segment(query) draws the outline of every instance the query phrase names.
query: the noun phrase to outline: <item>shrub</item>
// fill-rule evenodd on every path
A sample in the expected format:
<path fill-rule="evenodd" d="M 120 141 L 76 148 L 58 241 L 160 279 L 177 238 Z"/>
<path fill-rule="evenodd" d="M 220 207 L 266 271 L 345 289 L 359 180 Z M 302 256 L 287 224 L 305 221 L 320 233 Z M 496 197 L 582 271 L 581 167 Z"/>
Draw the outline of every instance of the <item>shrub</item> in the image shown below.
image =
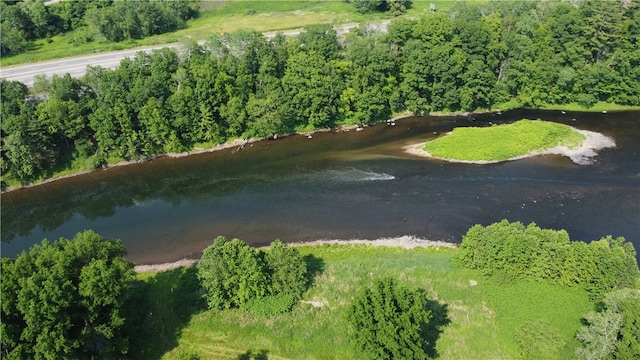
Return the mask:
<path fill-rule="evenodd" d="M 274 241 L 266 252 L 254 250 L 245 243 L 238 239 L 228 241 L 223 237 L 217 237 L 213 244 L 205 249 L 201 260 L 198 266 L 198 276 L 205 291 L 204 296 L 211 309 L 226 309 L 234 307 L 239 307 L 250 310 L 256 314 L 268 316 L 290 310 L 295 303 L 307 288 L 307 280 L 305 276 L 307 272 L 306 262 L 296 249 L 288 247 L 278 240 Z"/>
<path fill-rule="evenodd" d="M 228 241 L 223 237 L 217 237 L 213 244 L 205 249 L 198 267 L 198 276 L 205 291 L 204 296 L 210 308 L 215 309 L 222 309 L 241 306 L 249 300 L 266 295 L 268 286 L 267 279 L 264 268 L 255 252 L 245 243 L 238 239 Z"/>
<path fill-rule="evenodd" d="M 366 358 L 379 359 L 426 359 L 428 343 L 424 337 L 423 332 L 432 316 L 430 311 L 426 310 L 427 300 L 426 294 L 421 291 L 413 291 L 406 288 L 397 286 L 392 279 L 378 280 L 371 289 L 368 288 L 356 296 L 349 310 L 348 320 L 354 328 L 353 339 L 357 347 L 366 354 Z"/>
<path fill-rule="evenodd" d="M 307 278 L 306 280 L 307 267 L 306 262 L 300 254 L 297 249 L 284 245 L 280 240 L 276 240 L 271 245 L 265 256 L 266 264 L 268 268 L 268 273 L 270 277 L 270 294 L 287 294 L 296 299 L 300 297 L 307 287 Z"/>

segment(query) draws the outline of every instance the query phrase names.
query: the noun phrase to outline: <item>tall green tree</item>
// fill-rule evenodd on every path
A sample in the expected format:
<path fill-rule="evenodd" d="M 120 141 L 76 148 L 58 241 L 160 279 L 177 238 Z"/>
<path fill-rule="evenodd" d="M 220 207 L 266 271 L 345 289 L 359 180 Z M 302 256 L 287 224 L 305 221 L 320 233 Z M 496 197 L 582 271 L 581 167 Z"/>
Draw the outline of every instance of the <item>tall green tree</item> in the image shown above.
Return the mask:
<path fill-rule="evenodd" d="M 132 265 L 123 258 L 126 252 L 121 242 L 107 240 L 90 230 L 76 234 L 73 240 L 61 239 L 52 243 L 45 241 L 18 256 L 15 260 L 2 258 L 2 326 L 1 339 L 3 355 L 10 359 L 96 358 L 111 359 L 121 358 L 128 350 L 128 341 L 124 333 L 125 320 L 122 314 L 122 307 L 127 297 L 129 286 L 133 278 Z"/>
<path fill-rule="evenodd" d="M 343 86 L 343 81 L 337 76 L 331 63 L 326 61 L 324 57 L 315 51 L 308 52 L 302 52 L 295 54 L 288 58 L 287 65 L 282 81 L 285 98 L 284 111 L 288 112 L 289 122 L 294 126 L 299 125 L 317 128 L 329 126 L 337 113 L 337 102 Z"/>

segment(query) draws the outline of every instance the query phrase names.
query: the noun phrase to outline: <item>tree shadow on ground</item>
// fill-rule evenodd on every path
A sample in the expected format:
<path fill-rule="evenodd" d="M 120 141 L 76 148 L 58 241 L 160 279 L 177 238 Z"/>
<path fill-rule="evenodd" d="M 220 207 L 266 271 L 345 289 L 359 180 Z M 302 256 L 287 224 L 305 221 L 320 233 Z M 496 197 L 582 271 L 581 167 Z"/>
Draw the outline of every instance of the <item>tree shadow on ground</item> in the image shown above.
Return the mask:
<path fill-rule="evenodd" d="M 432 319 L 422 327 L 422 335 L 426 342 L 425 351 L 430 358 L 435 358 L 439 356 L 436 349 L 436 343 L 444 329 L 451 321 L 448 317 L 448 304 L 440 304 L 438 301 L 428 300 L 425 308 L 431 312 Z"/>
<path fill-rule="evenodd" d="M 315 283 L 315 278 L 323 272 L 325 267 L 324 260 L 315 256 L 310 254 L 304 256 L 304 261 L 306 262 L 307 270 L 306 276 L 307 280 L 307 289 L 311 288 Z"/>
<path fill-rule="evenodd" d="M 126 308 L 126 316 L 130 342 L 129 347 L 129 359 L 158 359 L 165 353 L 177 346 L 180 332 L 188 323 L 194 314 L 206 309 L 206 303 L 201 296 L 196 266 L 157 273 L 146 281 L 138 280 L 131 286 L 131 295 Z"/>
<path fill-rule="evenodd" d="M 258 352 L 254 353 L 254 352 L 250 350 L 238 356 L 237 360 L 268 360 L 268 351 L 266 350 L 259 350 Z"/>

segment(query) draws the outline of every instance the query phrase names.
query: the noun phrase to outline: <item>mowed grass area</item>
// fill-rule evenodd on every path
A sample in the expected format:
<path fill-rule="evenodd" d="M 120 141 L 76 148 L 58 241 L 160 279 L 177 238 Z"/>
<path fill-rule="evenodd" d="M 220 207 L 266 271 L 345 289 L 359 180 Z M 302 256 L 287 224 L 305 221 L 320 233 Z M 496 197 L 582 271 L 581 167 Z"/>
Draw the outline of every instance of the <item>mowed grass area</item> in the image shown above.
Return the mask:
<path fill-rule="evenodd" d="M 32 42 L 27 46 L 28 50 L 24 53 L 13 56 L 4 56 L 1 60 L 2 66 L 8 66 L 100 52 L 112 51 L 163 44 L 176 43 L 188 38 L 196 40 L 206 40 L 214 35 L 241 29 L 265 32 L 275 32 L 293 29 L 300 29 L 313 24 L 330 24 L 335 25 L 372 22 L 398 18 L 389 13 L 359 14 L 352 4 L 339 0 L 322 1 L 280 0 L 252 0 L 210 1 L 200 1 L 200 16 L 188 22 L 186 28 L 174 32 L 152 36 L 142 39 L 130 40 L 116 43 L 108 41 L 94 41 L 84 44 L 75 44 L 73 39 L 78 37 L 75 31 Z M 429 2 L 415 1 L 413 7 L 403 16 L 413 18 L 429 12 Z M 461 0 L 449 1 L 432 1 L 439 11 L 445 11 Z M 476 0 L 480 2 L 487 0 Z"/>
<path fill-rule="evenodd" d="M 594 308 L 585 291 L 577 288 L 566 288 L 544 283 L 510 282 L 505 284 L 486 279 L 476 271 L 458 268 L 450 262 L 457 249 L 445 248 L 418 248 L 409 250 L 392 247 L 327 245 L 300 247 L 300 252 L 305 256 L 313 275 L 313 283 L 301 302 L 289 313 L 265 319 L 240 310 L 210 311 L 198 300 L 194 269 L 181 269 L 153 274 L 139 274 L 141 287 L 148 298 L 142 318 L 137 320 L 140 328 L 131 344 L 132 358 L 149 359 L 177 359 L 193 353 L 203 359 L 356 359 L 360 356 L 348 339 L 352 331 L 346 321 L 348 306 L 356 293 L 380 278 L 390 277 L 413 289 L 420 288 L 428 293 L 435 322 L 441 327 L 441 332 L 431 329 L 430 335 L 435 344 L 431 354 L 443 359 L 518 359 L 520 353 L 514 335 L 518 327 L 527 322 L 538 321 L 548 322 L 565 341 L 565 345 L 557 355 L 558 360 L 572 358 L 576 343 L 573 337 L 579 327 L 581 316 Z"/>
<path fill-rule="evenodd" d="M 550 122 L 524 119 L 511 124 L 497 125 L 486 127 L 457 127 L 451 133 L 426 143 L 423 149 L 435 157 L 449 160 L 472 161 L 502 161 L 525 155 L 535 151 L 540 151 L 562 145 L 570 148 L 579 146 L 585 139 L 585 135 L 566 125 Z"/>

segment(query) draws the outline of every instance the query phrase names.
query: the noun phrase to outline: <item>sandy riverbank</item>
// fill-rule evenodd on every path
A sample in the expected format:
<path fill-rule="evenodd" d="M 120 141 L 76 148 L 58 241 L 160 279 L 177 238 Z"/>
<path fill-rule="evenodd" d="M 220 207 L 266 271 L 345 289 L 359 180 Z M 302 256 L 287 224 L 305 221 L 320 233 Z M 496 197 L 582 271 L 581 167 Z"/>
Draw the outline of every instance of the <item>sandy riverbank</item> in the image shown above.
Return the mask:
<path fill-rule="evenodd" d="M 614 139 L 597 132 L 577 129 L 572 127 L 576 131 L 586 136 L 585 139 L 580 146 L 572 148 L 565 146 L 558 146 L 551 148 L 533 151 L 524 155 L 511 158 L 506 160 L 492 161 L 474 161 L 451 159 L 441 158 L 433 156 L 423 149 L 426 142 L 411 144 L 404 147 L 405 152 L 409 154 L 424 157 L 451 162 L 475 164 L 486 164 L 497 163 L 505 161 L 512 161 L 540 155 L 560 155 L 568 157 L 576 164 L 584 165 L 592 163 L 594 157 L 598 155 L 597 151 L 607 148 L 612 148 L 616 146 Z"/>
<path fill-rule="evenodd" d="M 401 247 L 407 249 L 431 247 L 439 247 L 456 248 L 457 244 L 440 241 L 435 241 L 422 239 L 412 236 L 403 236 L 394 238 L 383 238 L 375 240 L 362 240 L 358 239 L 346 240 L 318 240 L 309 242 L 289 243 L 286 245 L 293 246 L 320 246 L 325 244 L 334 245 L 332 244 L 347 245 L 365 245 L 378 246 Z M 183 267 L 188 267 L 195 264 L 200 260 L 192 259 L 183 259 L 175 262 L 159 264 L 137 265 L 134 267 L 134 271 L 139 273 L 150 272 L 158 272 L 172 270 Z"/>

